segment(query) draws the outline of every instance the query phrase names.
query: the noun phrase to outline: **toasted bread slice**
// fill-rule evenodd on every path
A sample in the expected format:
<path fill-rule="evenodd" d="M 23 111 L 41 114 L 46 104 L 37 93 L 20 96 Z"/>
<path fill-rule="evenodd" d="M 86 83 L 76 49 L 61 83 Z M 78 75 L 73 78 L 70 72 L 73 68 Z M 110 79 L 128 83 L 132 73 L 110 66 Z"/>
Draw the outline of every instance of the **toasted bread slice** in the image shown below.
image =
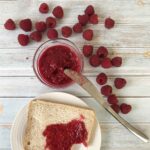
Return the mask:
<path fill-rule="evenodd" d="M 71 121 L 71 120 L 78 119 L 82 116 L 84 116 L 84 119 L 83 119 L 86 129 L 88 132 L 87 144 L 89 144 L 92 133 L 95 123 L 95 114 L 93 110 L 86 108 L 74 106 L 69 105 L 65 104 L 56 103 L 48 101 L 38 100 L 34 100 L 29 103 L 28 117 L 27 126 L 24 137 L 24 149 L 27 150 L 44 150 L 45 146 L 45 137 L 43 136 L 43 132 L 47 126 L 52 124 L 67 123 Z"/>

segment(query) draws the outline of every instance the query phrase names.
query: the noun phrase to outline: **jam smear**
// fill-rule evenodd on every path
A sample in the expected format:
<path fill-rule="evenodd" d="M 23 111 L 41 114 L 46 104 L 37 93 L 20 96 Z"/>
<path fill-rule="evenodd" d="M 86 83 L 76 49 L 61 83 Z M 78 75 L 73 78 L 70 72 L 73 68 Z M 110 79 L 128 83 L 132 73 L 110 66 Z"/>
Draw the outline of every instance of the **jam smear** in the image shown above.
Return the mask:
<path fill-rule="evenodd" d="M 47 126 L 42 135 L 46 137 L 46 142 L 45 149 L 56 150 L 71 150 L 72 145 L 75 144 L 79 144 L 83 143 L 86 147 L 87 146 L 86 139 L 87 141 L 88 133 L 85 126 L 84 122 L 80 120 L 72 120 L 72 121 L 66 124 L 54 124 Z"/>
<path fill-rule="evenodd" d="M 39 72 L 42 78 L 48 83 L 55 86 L 64 86 L 72 82 L 72 80 L 64 74 L 64 69 L 71 69 L 75 71 L 80 72 L 81 70 L 81 61 L 78 57 L 76 53 L 69 47 L 64 45 L 56 45 L 51 47 L 50 47 L 45 50 L 41 55 L 38 61 Z"/>

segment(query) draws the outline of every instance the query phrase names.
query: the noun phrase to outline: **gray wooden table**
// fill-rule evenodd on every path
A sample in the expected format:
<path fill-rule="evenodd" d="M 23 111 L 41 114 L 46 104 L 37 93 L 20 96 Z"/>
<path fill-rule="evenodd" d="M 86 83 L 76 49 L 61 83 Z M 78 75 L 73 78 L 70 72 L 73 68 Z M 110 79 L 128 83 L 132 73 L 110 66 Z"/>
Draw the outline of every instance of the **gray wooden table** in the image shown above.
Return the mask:
<path fill-rule="evenodd" d="M 133 110 L 129 115 L 122 115 L 124 118 L 146 133 L 150 138 L 150 0 L 57 0 L 49 2 L 50 4 L 51 9 L 58 4 L 63 6 L 65 11 L 65 16 L 58 26 L 58 30 L 64 25 L 68 25 L 72 26 L 77 20 L 77 15 L 82 14 L 85 7 L 89 4 L 95 5 L 97 13 L 101 16 L 99 24 L 91 27 L 95 32 L 95 39 L 91 42 L 85 42 L 80 35 L 73 35 L 70 39 L 78 45 L 81 50 L 83 44 L 90 43 L 94 45 L 96 50 L 98 46 L 103 45 L 109 47 L 111 57 L 118 55 L 123 57 L 124 63 L 122 67 L 105 70 L 99 67 L 95 68 L 90 67 L 86 59 L 85 58 L 84 74 L 99 88 L 95 81 L 95 78 L 98 73 L 104 71 L 109 75 L 109 83 L 112 84 L 115 77 L 125 77 L 128 82 L 127 86 L 121 90 L 113 90 L 119 96 L 120 102 L 126 102 L 132 104 Z M 11 125 L 16 114 L 30 99 L 42 93 L 56 91 L 41 84 L 35 76 L 32 69 L 32 59 L 35 51 L 41 43 L 33 43 L 26 47 L 19 46 L 17 42 L 17 35 L 20 33 L 24 33 L 19 29 L 12 32 L 4 30 L 3 25 L 6 19 L 11 18 L 16 19 L 18 24 L 20 19 L 29 17 L 34 21 L 43 20 L 49 15 L 42 15 L 38 13 L 38 6 L 43 0 L 0 0 L 0 150 L 10 150 L 10 137 L 9 139 Z M 106 112 L 84 91 L 76 85 L 74 85 L 66 89 L 58 90 L 71 93 L 83 99 L 91 107 L 96 110 L 102 131 L 102 150 L 150 150 L 150 143 L 144 144 L 132 135 Z M 104 18 L 108 17 L 109 15 L 116 20 L 116 27 L 111 30 L 104 29 Z"/>

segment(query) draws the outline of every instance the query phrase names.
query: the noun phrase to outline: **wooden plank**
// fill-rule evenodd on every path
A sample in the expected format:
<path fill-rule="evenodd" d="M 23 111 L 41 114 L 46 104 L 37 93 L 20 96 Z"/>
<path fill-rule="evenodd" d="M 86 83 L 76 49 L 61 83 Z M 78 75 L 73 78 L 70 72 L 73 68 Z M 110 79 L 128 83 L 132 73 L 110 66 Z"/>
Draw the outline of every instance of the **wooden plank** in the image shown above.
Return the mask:
<path fill-rule="evenodd" d="M 52 91 L 62 91 L 70 93 L 73 93 L 74 95 L 81 96 L 88 96 L 88 94 L 76 84 L 74 84 L 74 85 L 64 89 L 52 89 L 44 85 L 35 77 L 0 77 L 0 84 L 1 82 L 0 91 L 0 97 L 30 97 L 38 95 L 42 93 L 44 93 Z M 113 92 L 115 93 L 119 96 L 134 97 L 149 97 L 150 95 L 149 91 L 150 87 L 150 77 L 148 76 L 126 76 L 126 81 L 127 79 L 128 83 L 126 87 L 120 90 L 116 90 L 114 87 Z M 95 80 L 95 77 L 89 77 L 89 78 L 99 90 L 100 87 L 97 84 Z M 115 77 L 110 77 L 108 84 L 113 85 L 113 82 Z"/>
<path fill-rule="evenodd" d="M 119 102 L 121 103 L 123 102 L 131 104 L 133 108 L 133 111 L 129 113 L 131 114 L 126 115 L 122 115 L 121 113 L 121 116 L 130 122 L 145 122 L 150 123 L 150 117 L 149 104 L 150 106 L 149 98 L 119 98 Z M 6 124 L 12 123 L 16 115 L 32 98 L 0 98 L 0 107 L 2 110 L 0 113 L 0 124 Z M 116 122 L 114 123 L 118 122 L 100 106 L 94 99 L 89 97 L 85 98 L 86 97 L 81 97 L 83 100 L 84 101 L 96 112 L 98 120 L 102 123 L 107 122 Z"/>
<path fill-rule="evenodd" d="M 146 64 L 150 64 L 150 50 L 147 48 L 115 48 L 109 47 L 111 48 L 108 48 L 110 53 L 110 57 L 119 56 L 123 57 L 123 63 L 122 67 L 116 68 L 114 67 L 110 69 L 103 69 L 100 67 L 94 68 L 90 66 L 87 58 L 84 58 L 84 74 L 89 75 L 96 75 L 100 72 L 103 71 L 107 73 L 109 75 L 148 75 L 150 74 L 150 70 L 148 65 Z M 0 49 L 0 61 L 1 59 L 0 68 L 0 76 L 35 76 L 32 67 L 33 56 L 35 52 L 36 48 L 30 48 L 26 50 L 20 48 L 16 49 L 14 48 L 12 49 Z M 95 47 L 95 53 L 96 51 L 98 47 Z M 82 46 L 80 46 L 80 49 L 82 49 Z"/>
<path fill-rule="evenodd" d="M 146 144 L 142 142 L 133 135 L 128 132 L 124 127 L 119 124 L 101 124 L 102 136 L 102 143 L 101 150 L 135 150 L 140 149 L 145 150 L 149 150 L 150 144 L 150 143 L 146 143 Z M 6 125 L 7 126 L 0 126 L 0 139 L 4 142 L 0 142 L 0 149 L 3 150 L 10 150 L 10 141 L 9 137 L 10 131 L 10 126 Z M 150 137 L 150 125 L 148 124 L 132 124 L 136 127 L 140 129 Z"/>
<path fill-rule="evenodd" d="M 72 22 L 73 19 L 75 22 L 75 18 L 71 16 L 76 16 L 80 13 L 82 14 L 85 8 L 88 4 L 92 4 L 95 5 L 97 12 L 100 14 L 101 18 L 101 22 L 103 22 L 103 18 L 110 16 L 110 15 L 117 20 L 118 23 L 131 24 L 145 24 L 150 23 L 149 15 L 150 1 L 148 0 L 132 0 L 134 1 L 127 0 L 123 1 L 117 0 L 108 0 L 104 2 L 103 0 L 96 1 L 90 0 L 81 0 L 83 1 L 77 0 L 71 0 L 73 1 L 67 0 L 56 0 L 53 2 L 46 1 L 50 4 L 51 8 L 52 8 L 58 4 L 63 6 L 65 10 L 65 16 L 67 16 L 63 19 L 67 22 Z M 1 18 L 1 22 L 3 22 L 8 18 L 13 18 L 17 20 L 18 20 L 25 17 L 29 17 L 29 16 L 34 19 L 43 19 L 43 17 L 48 15 L 42 15 L 38 13 L 38 8 L 39 4 L 44 1 L 34 0 L 30 0 L 6 1 L 2 0 L 4 1 L 0 1 L 1 8 L 0 10 Z M 70 6 L 75 6 L 70 8 Z M 21 10 L 24 9 L 24 11 Z M 144 2 L 139 2 L 142 1 Z"/>

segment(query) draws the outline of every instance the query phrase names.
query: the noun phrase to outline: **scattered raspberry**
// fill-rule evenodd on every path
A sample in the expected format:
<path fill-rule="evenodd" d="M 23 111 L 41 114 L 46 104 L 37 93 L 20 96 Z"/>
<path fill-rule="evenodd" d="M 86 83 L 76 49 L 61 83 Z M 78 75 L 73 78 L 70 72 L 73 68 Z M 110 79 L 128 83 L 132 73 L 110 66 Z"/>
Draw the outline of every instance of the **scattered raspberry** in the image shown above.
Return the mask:
<path fill-rule="evenodd" d="M 114 20 L 110 18 L 106 18 L 105 21 L 105 27 L 108 29 L 110 29 L 114 27 L 115 23 L 115 21 Z"/>
<path fill-rule="evenodd" d="M 89 15 L 89 16 L 94 14 L 95 10 L 94 12 L 94 7 L 91 5 L 87 6 L 87 7 L 84 12 L 85 12 L 85 14 Z"/>
<path fill-rule="evenodd" d="M 99 66 L 101 62 L 100 61 L 99 57 L 96 55 L 92 55 L 89 60 L 89 62 L 91 66 L 95 67 Z"/>
<path fill-rule="evenodd" d="M 93 30 L 89 29 L 85 30 L 83 33 L 83 37 L 84 39 L 89 41 L 92 40 L 93 36 Z"/>
<path fill-rule="evenodd" d="M 42 13 L 48 13 L 49 9 L 49 8 L 48 4 L 44 3 L 42 3 L 39 8 L 39 11 Z"/>
<path fill-rule="evenodd" d="M 73 27 L 73 31 L 76 33 L 81 33 L 82 31 L 82 25 L 80 23 L 76 23 Z"/>
<path fill-rule="evenodd" d="M 56 27 L 56 19 L 52 17 L 47 17 L 46 20 L 46 24 L 48 28 L 52 28 Z"/>
<path fill-rule="evenodd" d="M 58 6 L 54 8 L 52 12 L 55 17 L 60 19 L 61 18 L 65 15 L 64 14 L 63 10 L 61 6 Z"/>
<path fill-rule="evenodd" d="M 5 23 L 4 25 L 5 29 L 10 30 L 14 30 L 16 27 L 15 23 L 12 19 L 8 19 Z"/>
<path fill-rule="evenodd" d="M 31 39 L 38 42 L 41 41 L 42 37 L 42 36 L 41 32 L 37 31 L 35 31 L 31 33 L 30 36 Z"/>
<path fill-rule="evenodd" d="M 90 16 L 89 21 L 91 24 L 98 24 L 99 21 L 98 16 L 97 14 L 94 14 Z"/>
<path fill-rule="evenodd" d="M 56 29 L 49 29 L 47 33 L 48 38 L 52 40 L 56 39 L 57 37 L 58 39 L 58 33 Z"/>
<path fill-rule="evenodd" d="M 102 46 L 98 48 L 97 51 L 97 55 L 101 58 L 106 58 L 108 54 L 108 51 L 106 47 Z"/>
<path fill-rule="evenodd" d="M 123 88 L 126 84 L 126 80 L 122 78 L 116 78 L 114 82 L 116 88 L 119 89 Z"/>
<path fill-rule="evenodd" d="M 36 22 L 35 26 L 36 30 L 40 32 L 44 32 L 46 29 L 46 23 L 42 21 L 38 22 Z"/>
<path fill-rule="evenodd" d="M 105 96 L 109 96 L 112 92 L 112 87 L 109 85 L 104 85 L 101 89 L 101 93 Z"/>
<path fill-rule="evenodd" d="M 88 23 L 89 17 L 89 16 L 85 14 L 83 15 L 78 15 L 78 19 L 80 24 L 83 26 L 84 26 Z"/>
<path fill-rule="evenodd" d="M 120 67 L 122 64 L 122 58 L 120 57 L 114 57 L 111 62 L 112 62 L 112 65 L 116 67 Z"/>
<path fill-rule="evenodd" d="M 68 26 L 63 26 L 65 27 L 62 27 L 61 31 L 63 36 L 67 38 L 67 37 L 71 36 L 72 32 L 72 28 Z"/>
<path fill-rule="evenodd" d="M 23 19 L 25 20 L 21 20 L 19 24 L 21 29 L 22 29 L 27 32 L 32 30 L 32 23 L 31 19 Z"/>
<path fill-rule="evenodd" d="M 99 85 L 104 85 L 107 81 L 107 77 L 105 73 L 101 73 L 97 76 L 96 80 Z"/>
<path fill-rule="evenodd" d="M 101 63 L 101 65 L 102 67 L 107 69 L 112 67 L 111 59 L 109 58 L 104 58 Z"/>
<path fill-rule="evenodd" d="M 132 108 L 131 105 L 130 105 L 123 103 L 120 105 L 120 109 L 123 114 L 126 114 L 130 112 Z"/>
<path fill-rule="evenodd" d="M 24 34 L 19 34 L 18 37 L 18 41 L 20 45 L 24 46 L 28 45 L 29 41 L 29 36 Z"/>
<path fill-rule="evenodd" d="M 115 94 L 111 94 L 113 95 L 109 95 L 107 100 L 109 104 L 117 104 L 118 102 L 118 100 Z"/>
<path fill-rule="evenodd" d="M 119 105 L 118 104 L 115 104 L 111 105 L 111 108 L 117 113 L 119 113 L 120 109 Z"/>
<path fill-rule="evenodd" d="M 93 51 L 93 46 L 91 45 L 84 45 L 83 48 L 83 55 L 86 57 L 88 57 L 92 55 Z"/>

